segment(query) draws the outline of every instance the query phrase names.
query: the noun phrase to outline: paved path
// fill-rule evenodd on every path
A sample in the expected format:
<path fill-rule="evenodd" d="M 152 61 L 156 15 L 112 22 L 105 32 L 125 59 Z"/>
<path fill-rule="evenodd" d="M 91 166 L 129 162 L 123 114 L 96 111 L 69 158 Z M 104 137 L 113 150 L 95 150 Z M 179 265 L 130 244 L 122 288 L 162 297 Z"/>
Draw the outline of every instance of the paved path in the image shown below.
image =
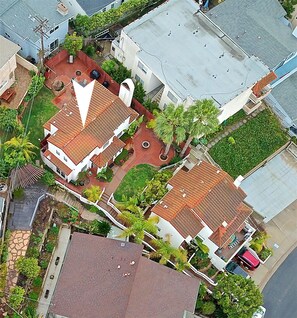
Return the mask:
<path fill-rule="evenodd" d="M 267 261 L 264 265 L 260 265 L 258 269 L 251 273 L 252 277 L 262 290 L 263 289 L 276 270 L 277 270 L 294 249 L 297 245 L 297 200 L 290 205 L 270 221 L 264 225 L 265 229 L 270 236 L 266 244 L 273 249 L 273 254 Z"/>
<path fill-rule="evenodd" d="M 20 257 L 25 256 L 29 243 L 31 232 L 32 231 L 24 231 L 18 230 L 16 231 L 12 231 L 10 236 L 8 248 L 8 252 L 9 254 L 7 262 L 7 270 L 8 270 L 7 274 L 6 293 L 9 293 L 10 289 L 16 285 L 19 273 L 18 272 L 15 267 L 16 263 L 16 262 Z"/>
<path fill-rule="evenodd" d="M 264 298 L 264 305 L 267 309 L 266 316 L 270 318 L 292 318 L 297 316 L 297 277 L 296 273 L 297 253 L 297 247 L 287 258 L 284 262 L 275 273 L 269 281 L 265 287 L 263 292 Z"/>
<path fill-rule="evenodd" d="M 24 197 L 21 199 L 16 199 L 11 202 L 10 211 L 12 215 L 9 220 L 8 224 L 8 228 L 12 230 L 31 230 L 30 222 L 32 217 L 39 197 L 46 193 L 46 189 L 47 187 L 39 183 L 35 183 L 34 185 L 29 186 L 24 189 Z"/>
<path fill-rule="evenodd" d="M 67 227 L 62 227 L 59 236 L 58 243 L 53 254 L 51 261 L 49 265 L 46 277 L 45 276 L 44 281 L 42 293 L 39 299 L 39 303 L 37 309 L 37 313 L 42 317 L 46 317 L 47 312 L 49 308 L 55 287 L 60 273 L 66 252 L 68 246 L 69 240 L 71 233 L 70 229 L 66 228 Z M 58 256 L 60 258 L 58 263 L 56 266 L 56 260 Z M 48 297 L 45 298 L 45 294 L 48 289 Z"/>

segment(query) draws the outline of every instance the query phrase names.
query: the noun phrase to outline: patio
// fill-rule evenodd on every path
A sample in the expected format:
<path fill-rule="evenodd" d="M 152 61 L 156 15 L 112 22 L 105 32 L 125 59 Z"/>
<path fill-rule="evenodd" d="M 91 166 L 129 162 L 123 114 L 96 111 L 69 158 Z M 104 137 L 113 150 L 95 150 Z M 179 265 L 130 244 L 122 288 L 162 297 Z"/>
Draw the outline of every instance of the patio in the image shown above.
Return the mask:
<path fill-rule="evenodd" d="M 122 166 L 118 166 L 114 165 L 112 168 L 114 175 L 111 183 L 99 181 L 96 177 L 96 169 L 91 169 L 92 174 L 88 176 L 88 182 L 83 186 L 76 186 L 72 184 L 68 184 L 66 181 L 59 177 L 55 178 L 60 182 L 67 186 L 70 189 L 76 192 L 82 194 L 83 190 L 93 185 L 97 185 L 101 187 L 101 189 L 105 188 L 106 193 L 109 195 L 114 192 L 127 172 L 133 167 L 139 164 L 146 163 L 154 166 L 159 167 L 164 164 L 168 164 L 174 156 L 174 151 L 172 147 L 170 150 L 169 155 L 166 161 L 161 160 L 159 157 L 165 147 L 163 143 L 157 138 L 151 129 L 146 128 L 145 123 L 142 123 L 140 127 L 136 133 L 133 138 L 133 147 L 134 151 L 129 158 Z M 150 146 L 147 150 L 142 147 L 142 143 L 144 140 L 150 142 Z"/>
<path fill-rule="evenodd" d="M 69 63 L 68 58 L 68 53 L 63 50 L 55 56 L 47 61 L 45 64 L 48 69 L 46 73 L 46 78 L 45 85 L 52 90 L 52 86 L 55 81 L 62 81 L 64 84 L 64 88 L 59 95 L 55 97 L 52 102 L 60 109 L 71 100 L 74 95 L 73 86 L 71 81 L 74 79 L 78 82 L 85 85 L 91 82 L 90 73 L 94 69 L 98 70 L 101 76 L 98 80 L 101 84 L 105 81 L 108 81 L 109 85 L 108 89 L 112 92 L 117 95 L 119 90 L 119 85 L 110 78 L 101 68 L 95 61 L 90 58 L 84 53 L 81 50 L 74 59 L 73 63 Z"/>
<path fill-rule="evenodd" d="M 10 109 L 18 109 L 18 108 L 22 102 L 27 92 L 31 82 L 31 77 L 28 70 L 24 67 L 17 63 L 17 67 L 15 71 L 15 76 L 16 80 L 14 84 L 9 88 L 9 90 L 14 92 L 15 93 L 10 102 L 5 101 L 1 98 L 1 105 Z"/>

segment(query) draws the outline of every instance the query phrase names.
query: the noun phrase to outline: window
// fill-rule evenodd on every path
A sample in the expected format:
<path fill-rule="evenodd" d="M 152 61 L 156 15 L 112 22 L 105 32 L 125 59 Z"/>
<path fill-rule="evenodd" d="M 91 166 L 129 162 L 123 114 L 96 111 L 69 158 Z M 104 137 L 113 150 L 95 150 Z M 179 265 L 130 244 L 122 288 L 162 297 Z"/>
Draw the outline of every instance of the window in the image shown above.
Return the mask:
<path fill-rule="evenodd" d="M 12 79 L 14 74 L 13 73 L 12 71 L 9 75 L 9 79 Z"/>
<path fill-rule="evenodd" d="M 115 8 L 114 7 L 114 3 L 112 4 L 111 5 L 111 9 Z"/>
<path fill-rule="evenodd" d="M 139 82 L 140 82 L 143 86 L 144 82 L 136 73 L 135 78 L 135 80 Z"/>
<path fill-rule="evenodd" d="M 177 103 L 178 99 L 169 91 L 168 90 L 167 96 L 173 103 Z"/>
<path fill-rule="evenodd" d="M 51 52 L 58 48 L 59 44 L 59 40 L 57 39 L 51 43 L 50 46 L 50 50 Z"/>
<path fill-rule="evenodd" d="M 146 74 L 147 73 L 147 69 L 144 65 L 144 64 L 139 61 L 138 62 L 138 68 L 139 68 Z"/>
<path fill-rule="evenodd" d="M 103 7 L 102 12 L 105 12 L 106 10 L 106 8 L 104 8 Z"/>
<path fill-rule="evenodd" d="M 107 141 L 103 146 L 103 150 L 106 149 L 109 144 L 109 141 Z"/>
<path fill-rule="evenodd" d="M 7 85 L 8 81 L 6 80 L 7 81 L 3 81 L 0 85 L 0 89 L 1 89 Z"/>
<path fill-rule="evenodd" d="M 67 161 L 67 159 L 64 155 L 64 158 L 63 158 L 66 163 Z"/>
<path fill-rule="evenodd" d="M 57 167 L 56 168 L 56 172 L 62 176 L 64 178 L 65 178 L 65 174 Z"/>
<path fill-rule="evenodd" d="M 112 47 L 112 51 L 114 52 L 115 51 L 115 47 L 113 45 Z"/>
<path fill-rule="evenodd" d="M 59 157 L 60 156 L 60 152 L 57 150 L 56 149 L 56 153 Z"/>
<path fill-rule="evenodd" d="M 7 33 L 5 33 L 5 37 L 10 38 L 10 35 Z"/>
<path fill-rule="evenodd" d="M 57 30 L 59 27 L 60 26 L 57 26 L 55 27 L 49 31 L 50 34 Z"/>

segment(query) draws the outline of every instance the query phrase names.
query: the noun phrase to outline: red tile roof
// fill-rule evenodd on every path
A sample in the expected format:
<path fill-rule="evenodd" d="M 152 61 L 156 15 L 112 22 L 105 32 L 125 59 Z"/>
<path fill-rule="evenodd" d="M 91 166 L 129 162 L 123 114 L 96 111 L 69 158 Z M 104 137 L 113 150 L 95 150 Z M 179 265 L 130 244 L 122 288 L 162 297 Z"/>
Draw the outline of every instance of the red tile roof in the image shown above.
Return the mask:
<path fill-rule="evenodd" d="M 216 244 L 220 246 L 224 244 L 228 239 L 244 222 L 247 217 L 252 213 L 252 209 L 242 203 L 246 195 L 241 189 L 236 187 L 232 178 L 225 172 L 206 162 L 202 162 L 188 171 L 181 170 L 176 173 L 168 183 L 173 187 L 157 205 L 151 211 L 171 223 L 181 235 L 185 238 L 189 235 L 193 237 L 197 235 L 202 228 L 202 221 L 214 232 L 211 238 Z M 227 222 L 226 231 L 218 232 L 223 222 Z"/>
<path fill-rule="evenodd" d="M 112 93 L 96 81 L 94 85 L 93 93 L 91 99 L 85 126 L 83 127 L 76 99 L 75 97 L 61 110 L 46 123 L 43 127 L 49 130 L 51 124 L 59 130 L 48 138 L 48 142 L 53 144 L 66 153 L 67 156 L 76 164 L 82 161 L 93 150 L 97 147 L 102 147 L 114 134 L 114 130 L 118 128 L 126 119 L 130 118 L 130 122 L 139 115 L 134 110 L 126 106 L 120 98 Z"/>
<path fill-rule="evenodd" d="M 113 156 L 117 154 L 125 145 L 126 144 L 116 137 L 115 138 L 114 136 L 113 141 L 103 152 L 98 155 L 94 155 L 91 159 L 92 162 L 98 167 L 103 167 L 107 162 L 113 158 Z"/>
<path fill-rule="evenodd" d="M 124 318 L 181 318 L 185 310 L 194 311 L 199 285 L 199 280 L 190 277 L 147 259 L 141 256 L 142 252 L 142 245 L 110 239 L 79 233 L 73 233 L 51 303 L 49 311 L 54 314 L 71 318 L 92 318 L 96 317 L 105 318 L 115 317 Z"/>
<path fill-rule="evenodd" d="M 258 97 L 262 96 L 261 95 L 261 92 L 265 86 L 266 86 L 271 83 L 271 82 L 277 78 L 277 75 L 272 71 L 256 83 L 252 89 L 253 93 Z"/>
<path fill-rule="evenodd" d="M 44 153 L 43 155 L 58 168 L 67 176 L 72 172 L 72 169 L 71 169 L 58 158 L 52 153 L 47 149 Z"/>

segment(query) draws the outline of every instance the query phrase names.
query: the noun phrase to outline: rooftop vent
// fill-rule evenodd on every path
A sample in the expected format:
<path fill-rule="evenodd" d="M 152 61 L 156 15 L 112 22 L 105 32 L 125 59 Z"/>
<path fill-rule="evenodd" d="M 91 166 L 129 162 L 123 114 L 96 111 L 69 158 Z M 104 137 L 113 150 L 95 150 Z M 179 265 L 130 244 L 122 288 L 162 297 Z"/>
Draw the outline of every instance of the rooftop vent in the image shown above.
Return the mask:
<path fill-rule="evenodd" d="M 68 10 L 67 6 L 65 6 L 62 2 L 58 4 L 57 7 L 57 12 L 59 12 L 62 16 L 66 16 L 68 14 Z"/>
<path fill-rule="evenodd" d="M 226 228 L 228 224 L 225 220 L 224 222 L 223 220 L 222 225 L 225 229 Z"/>
<path fill-rule="evenodd" d="M 121 245 L 121 247 L 125 247 L 125 243 L 122 242 Z"/>

